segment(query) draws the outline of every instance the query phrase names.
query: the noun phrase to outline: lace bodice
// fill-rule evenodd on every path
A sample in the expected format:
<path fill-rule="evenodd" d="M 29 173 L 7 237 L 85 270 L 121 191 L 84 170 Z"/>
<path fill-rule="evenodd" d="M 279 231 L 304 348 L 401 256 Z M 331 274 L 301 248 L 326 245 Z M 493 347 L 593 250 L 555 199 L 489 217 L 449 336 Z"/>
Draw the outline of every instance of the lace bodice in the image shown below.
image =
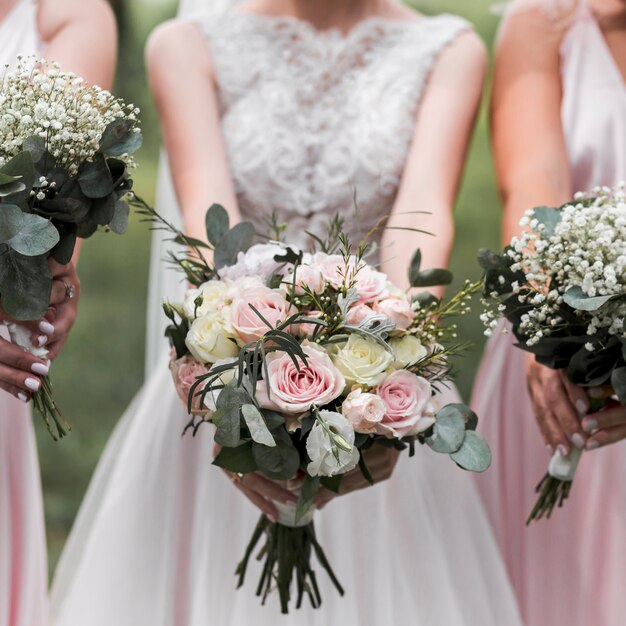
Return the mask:
<path fill-rule="evenodd" d="M 307 22 L 295 18 L 231 13 L 199 20 L 208 41 L 217 80 L 224 137 L 242 215 L 266 231 L 261 224 L 264 215 L 276 210 L 281 220 L 288 224 L 288 239 L 305 246 L 305 231 L 321 232 L 330 217 L 338 211 L 345 216 L 348 232 L 365 233 L 391 210 L 399 186 L 415 123 L 416 115 L 428 76 L 442 48 L 470 25 L 459 17 L 444 15 L 400 22 L 374 18 L 361 22 L 346 35 L 336 30 L 318 31 Z"/>

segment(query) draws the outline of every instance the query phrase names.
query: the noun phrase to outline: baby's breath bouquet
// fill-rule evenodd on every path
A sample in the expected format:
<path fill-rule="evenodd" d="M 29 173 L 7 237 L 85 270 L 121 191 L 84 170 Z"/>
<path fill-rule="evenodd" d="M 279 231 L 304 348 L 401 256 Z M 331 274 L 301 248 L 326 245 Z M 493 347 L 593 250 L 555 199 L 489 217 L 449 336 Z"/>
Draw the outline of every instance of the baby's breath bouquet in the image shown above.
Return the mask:
<path fill-rule="evenodd" d="M 166 332 L 173 346 L 171 369 L 175 385 L 192 418 L 189 427 L 195 430 L 208 422 L 215 426 L 215 441 L 222 447 L 214 462 L 244 484 L 249 473 L 258 472 L 275 481 L 290 481 L 299 499 L 296 505 L 276 503 L 277 521 L 262 516 L 236 573 L 242 586 L 251 556 L 260 541 L 263 566 L 256 594 L 264 598 L 277 586 L 282 612 L 287 613 L 292 592 L 298 609 L 306 596 L 315 608 L 322 602 L 311 561 L 314 553 L 339 591 L 343 592 L 315 535 L 314 518 L 316 494 L 323 487 L 337 492 L 346 473 L 359 470 L 372 483 L 367 463 L 368 449 L 386 447 L 413 452 L 424 445 L 470 471 L 484 471 L 490 464 L 490 448 L 475 430 L 478 418 L 463 404 L 441 406 L 436 392 L 450 377 L 448 357 L 458 351 L 453 317 L 467 311 L 467 301 L 478 286 L 469 283 L 447 302 L 424 292 L 414 295 L 395 286 L 368 258 L 374 247 L 368 240 L 351 244 L 338 218 L 331 222 L 327 232 L 307 252 L 281 240 L 284 229 L 273 220 L 268 242 L 253 244 L 256 232 L 249 222 L 230 227 L 227 212 L 215 204 L 206 215 L 208 243 L 188 239 L 144 205 L 141 212 L 171 233 L 190 253 L 170 258 L 193 286 L 182 303 L 166 303 L 164 309 L 172 324 Z M 445 270 L 422 270 L 419 249 L 410 266 L 410 284 L 416 288 L 450 283 L 451 275 Z M 212 252 L 212 262 L 205 261 L 206 252 Z"/>
<path fill-rule="evenodd" d="M 60 71 L 58 65 L 30 58 L 19 58 L 14 70 L 6 70 L 0 81 L 0 304 L 7 315 L 18 321 L 34 320 L 44 315 L 49 304 L 52 281 L 49 259 L 66 265 L 72 258 L 77 238 L 88 238 L 100 228 L 122 234 L 127 228 L 129 209 L 124 197 L 132 187 L 130 175 L 135 163 L 130 155 L 142 144 L 138 126 L 137 109 L 96 86 L 87 86 L 82 79 L 70 73 Z M 49 380 L 44 379 L 42 389 L 33 395 L 34 406 L 42 413 L 49 431 L 55 439 L 66 434 L 68 426 L 53 400 Z M 46 350 L 33 346 L 28 332 L 16 323 L 9 323 L 12 341 L 45 359 Z"/>
<path fill-rule="evenodd" d="M 511 324 L 519 347 L 534 354 L 537 362 L 555 369 L 562 369 L 574 384 L 586 387 L 610 385 L 618 401 L 626 405 L 626 331 L 623 324 L 626 314 L 626 197 L 623 186 L 613 189 L 600 187 L 589 194 L 577 194 L 574 201 L 559 208 L 538 207 L 527 212 L 521 223 L 527 229 L 498 255 L 482 250 L 479 259 L 485 271 L 484 299 L 488 309 L 483 318 L 489 330 L 495 327 L 498 316 L 503 315 Z M 550 515 L 554 507 L 562 504 L 569 494 L 581 451 L 575 448 L 567 458 L 556 452 L 551 461 L 548 472 L 538 487 L 539 499 L 528 521 Z M 615 403 L 613 397 L 604 403 Z"/>

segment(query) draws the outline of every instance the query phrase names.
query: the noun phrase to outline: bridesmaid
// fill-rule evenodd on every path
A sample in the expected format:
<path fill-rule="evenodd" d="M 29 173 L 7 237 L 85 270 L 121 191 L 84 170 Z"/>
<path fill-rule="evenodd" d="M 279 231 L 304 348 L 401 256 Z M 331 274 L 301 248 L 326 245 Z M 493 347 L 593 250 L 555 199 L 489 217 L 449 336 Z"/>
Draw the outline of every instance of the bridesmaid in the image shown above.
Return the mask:
<path fill-rule="evenodd" d="M 498 331 L 489 342 L 476 385 L 473 403 L 494 450 L 494 470 L 477 479 L 503 551 L 527 626 L 551 626 L 555 624 L 613 626 L 624 624 L 626 613 L 626 489 L 623 482 L 626 460 L 626 410 L 620 409 L 585 417 L 590 404 L 586 392 L 569 384 L 560 373 L 537 365 L 525 353 L 513 347 L 511 336 Z M 503 237 L 507 243 L 516 232 L 523 210 L 541 204 L 556 206 L 572 198 L 573 193 L 600 185 L 614 185 L 626 179 L 626 2 L 622 0 L 521 0 L 514 2 L 502 26 L 497 47 L 492 106 L 493 142 L 497 173 L 505 209 Z M 523 524 L 535 500 L 534 487 L 546 470 L 550 454 L 558 446 L 565 454 L 574 446 L 590 450 L 583 455 L 569 502 L 548 521 L 541 521 L 526 529 Z M 535 413 L 539 428 L 532 423 Z M 610 447 L 592 452 L 609 443 Z"/>
<path fill-rule="evenodd" d="M 0 332 L 0 626 L 44 626 L 47 622 L 47 563 L 43 511 L 39 473 L 34 434 L 27 403 L 31 392 L 39 388 L 41 376 L 47 375 L 48 364 L 11 345 Z M 0 66 L 12 65 L 17 55 L 43 55 L 60 63 L 62 67 L 83 76 L 90 82 L 109 88 L 112 82 L 115 59 L 116 36 L 114 19 L 104 0 L 18 0 L 0 0 Z M 55 266 L 50 310 L 44 319 L 30 325 L 35 341 L 48 346 L 51 359 L 58 355 L 75 320 L 78 298 L 69 299 L 66 294 L 71 285 L 78 292 L 79 282 L 74 263 L 67 266 Z M 6 317 L 0 308 L 0 330 Z"/>

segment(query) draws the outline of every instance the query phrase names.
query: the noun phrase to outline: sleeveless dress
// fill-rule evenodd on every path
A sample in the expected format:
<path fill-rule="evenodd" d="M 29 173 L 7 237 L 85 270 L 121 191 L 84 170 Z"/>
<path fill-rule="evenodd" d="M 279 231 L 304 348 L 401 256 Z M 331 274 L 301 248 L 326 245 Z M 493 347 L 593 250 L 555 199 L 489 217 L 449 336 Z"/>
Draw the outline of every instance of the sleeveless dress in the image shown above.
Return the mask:
<path fill-rule="evenodd" d="M 0 626 L 42 626 L 47 624 L 47 560 L 41 487 L 36 445 L 29 407 L 0 389 Z M 41 49 L 36 23 L 36 4 L 31 0 L 19 0 L 0 25 L 0 67 L 13 64 L 18 54 L 39 54 Z"/>
<path fill-rule="evenodd" d="M 527 528 L 523 524 L 537 498 L 533 488 L 546 471 L 549 457 L 536 425 L 525 381 L 524 353 L 512 345 L 511 335 L 498 332 L 489 341 L 475 387 L 472 407 L 481 416 L 483 432 L 494 452 L 493 471 L 476 478 L 508 567 L 525 623 L 529 626 L 552 626 L 560 623 L 569 626 L 622 626 L 626 619 L 626 596 L 623 591 L 626 573 L 626 440 L 582 456 L 569 501 L 551 517 Z M 595 19 L 586 5 L 582 4 L 562 43 L 561 73 L 563 86 L 562 121 L 568 149 L 573 188 L 572 193 L 599 185 L 614 185 L 626 179 L 626 86 Z"/>
<path fill-rule="evenodd" d="M 166 347 L 146 384 L 117 427 L 99 465 L 63 556 L 51 591 L 54 626 L 179 626 L 306 625 L 380 626 L 399 623 L 420 626 L 515 626 L 520 624 L 515 601 L 485 515 L 470 477 L 440 455 L 419 454 L 413 459 L 403 458 L 390 481 L 335 500 L 315 516 L 320 539 L 347 592 L 341 599 L 319 570 L 324 603 L 317 612 L 308 606 L 283 617 L 274 595 L 263 608 L 254 593 L 260 570 L 254 562 L 244 589 L 236 591 L 234 571 L 260 513 L 238 492 L 223 473 L 212 466 L 212 434 L 207 427 L 195 438 L 179 436 L 187 418 L 169 378 Z M 430 70 L 444 47 L 469 27 L 461 18 L 442 16 L 406 23 L 376 19 L 363 22 L 345 36 L 337 31 L 318 32 L 306 22 L 286 17 L 264 17 L 234 13 L 200 20 L 216 70 L 223 132 L 243 218 L 258 221 L 263 212 L 275 209 L 288 225 L 287 237 L 302 243 L 304 229 L 318 229 L 337 209 L 346 215 L 351 232 L 365 230 L 392 206 L 399 185 L 421 96 Z M 352 219 L 354 190 L 359 198 L 360 224 Z"/>

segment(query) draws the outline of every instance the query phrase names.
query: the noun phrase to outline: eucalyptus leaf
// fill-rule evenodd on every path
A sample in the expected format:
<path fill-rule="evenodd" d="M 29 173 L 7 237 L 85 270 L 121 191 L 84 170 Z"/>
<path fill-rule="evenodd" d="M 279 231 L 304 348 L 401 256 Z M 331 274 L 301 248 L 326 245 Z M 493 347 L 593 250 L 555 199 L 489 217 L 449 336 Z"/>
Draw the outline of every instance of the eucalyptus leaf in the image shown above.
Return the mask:
<path fill-rule="evenodd" d="M 452 282 L 453 277 L 450 271 L 443 269 L 439 269 L 435 268 L 422 271 L 417 274 L 410 283 L 412 287 L 424 287 L 448 285 Z"/>
<path fill-rule="evenodd" d="M 213 204 L 208 210 L 205 217 L 206 230 L 208 241 L 215 246 L 216 246 L 229 229 L 229 217 L 227 212 L 224 207 L 218 204 Z"/>
<path fill-rule="evenodd" d="M 574 286 L 566 291 L 563 298 L 566 304 L 567 304 L 576 310 L 589 311 L 596 311 L 609 301 L 616 297 L 613 295 L 607 295 L 591 297 L 587 295 L 583 292 L 582 288 L 578 286 Z"/>
<path fill-rule="evenodd" d="M 256 471 L 257 467 L 252 452 L 252 445 L 249 441 L 239 446 L 231 448 L 223 447 L 214 459 L 212 464 L 225 470 L 230 472 L 243 474 Z"/>
<path fill-rule="evenodd" d="M 123 234 L 128 230 L 129 216 L 129 205 L 123 200 L 117 200 L 115 204 L 115 210 L 114 215 L 109 224 L 110 229 L 117 234 Z"/>
<path fill-rule="evenodd" d="M 270 447 L 254 443 L 252 448 L 254 457 L 259 470 L 265 475 L 273 480 L 287 480 L 293 477 L 298 470 L 300 465 L 300 455 L 287 433 L 284 429 L 276 429 L 275 434 L 276 447 Z"/>
<path fill-rule="evenodd" d="M 37 215 L 31 214 L 24 214 L 22 226 L 19 232 L 7 242 L 7 245 L 17 252 L 25 256 L 31 257 L 45 254 L 50 251 L 56 246 L 60 239 L 58 231 L 50 221 Z"/>
<path fill-rule="evenodd" d="M 311 509 L 314 504 L 317 493 L 320 485 L 320 478 L 306 474 L 302 484 L 295 515 L 295 522 L 298 523 Z"/>
<path fill-rule="evenodd" d="M 255 231 L 253 225 L 249 222 L 241 222 L 236 225 L 223 236 L 215 247 L 214 260 L 215 268 L 219 269 L 236 263 L 239 252 L 245 252 L 251 246 L 255 236 Z"/>
<path fill-rule="evenodd" d="M 7 182 L 0 182 L 0 198 L 4 197 L 13 196 L 20 193 L 26 191 L 26 185 L 16 178 L 12 178 Z"/>
<path fill-rule="evenodd" d="M 265 422 L 263 416 L 257 407 L 252 404 L 244 404 L 241 409 L 243 417 L 248 428 L 251 436 L 254 441 L 260 444 L 272 447 L 276 446 L 274 439 Z"/>
<path fill-rule="evenodd" d="M 331 491 L 338 494 L 341 484 L 343 476 L 340 474 L 331 477 L 323 476 L 319 479 L 322 486 Z"/>
<path fill-rule="evenodd" d="M 611 384 L 614 390 L 617 395 L 619 400 L 622 404 L 626 404 L 626 367 L 620 367 L 613 370 L 611 377 Z"/>
<path fill-rule="evenodd" d="M 508 265 L 506 259 L 499 254 L 493 252 L 484 248 L 480 248 L 478 254 L 478 262 L 484 271 L 502 269 Z"/>
<path fill-rule="evenodd" d="M 545 227 L 544 232 L 545 235 L 550 236 L 554 235 L 555 229 L 561 218 L 561 212 L 555 208 L 542 206 L 533 209 L 533 218 L 537 219 L 537 221 Z"/>
<path fill-rule="evenodd" d="M 102 198 L 95 200 L 92 205 L 90 212 L 90 219 L 91 219 L 101 226 L 108 226 L 114 217 L 116 207 L 115 205 L 116 201 L 113 194 L 110 194 Z"/>
<path fill-rule="evenodd" d="M 77 178 L 81 190 L 86 197 L 94 199 L 103 198 L 111 194 L 114 190 L 113 180 L 103 155 L 97 154 L 92 162 L 89 162 L 82 166 Z"/>
<path fill-rule="evenodd" d="M 140 148 L 142 144 L 142 138 L 141 133 L 135 132 L 133 121 L 126 119 L 118 119 L 111 122 L 104 131 L 100 141 L 99 152 L 104 155 L 111 156 L 120 156 L 124 154 L 131 154 Z"/>
<path fill-rule="evenodd" d="M 77 238 L 76 233 L 76 228 L 63 231 L 65 232 L 60 232 L 60 241 L 54 248 L 52 252 L 52 256 L 55 261 L 61 265 L 65 265 L 69 263 L 73 256 Z"/>
<path fill-rule="evenodd" d="M 464 440 L 465 434 L 465 415 L 463 409 L 465 405 L 453 404 L 449 404 L 444 407 L 437 413 L 432 435 L 426 439 L 426 443 L 436 452 L 441 453 L 451 453 L 457 451 L 461 446 Z"/>
<path fill-rule="evenodd" d="M 439 299 L 435 295 L 427 291 L 423 291 L 418 293 L 413 296 L 413 300 L 419 303 L 420 308 L 426 308 L 438 303 Z"/>
<path fill-rule="evenodd" d="M 473 431 L 467 431 L 461 447 L 455 452 L 449 455 L 460 467 L 469 471 L 478 472 L 483 472 L 487 470 L 491 464 L 491 452 L 487 443 L 479 434 Z"/>
<path fill-rule="evenodd" d="M 33 162 L 36 163 L 40 161 L 46 152 L 46 142 L 44 138 L 36 135 L 32 135 L 25 140 L 22 146 L 22 149 L 30 154 Z"/>
<path fill-rule="evenodd" d="M 241 428 L 240 407 L 235 405 L 223 408 L 223 415 L 217 426 L 215 437 L 215 442 L 224 447 L 235 447 L 239 445 L 241 440 L 240 432 Z"/>
<path fill-rule="evenodd" d="M 16 319 L 22 321 L 38 319 L 44 315 L 49 305 L 52 282 L 52 278 L 48 262 L 44 256 L 30 257 L 24 256 L 2 244 L 0 248 L 0 304 L 6 313 Z"/>
<path fill-rule="evenodd" d="M 18 203 L 28 198 L 37 176 L 32 157 L 29 152 L 23 152 L 19 153 L 0 168 L 0 172 L 5 175 L 10 176 L 17 180 L 12 183 L 0 186 L 0 197 L 5 197 L 10 196 L 13 202 Z"/>
<path fill-rule="evenodd" d="M 411 285 L 418 279 L 420 272 L 422 257 L 421 250 L 417 249 L 414 254 L 411 261 L 409 268 L 409 282 Z"/>
<path fill-rule="evenodd" d="M 19 233 L 24 223 L 24 214 L 18 206 L 10 204 L 0 204 L 0 243 L 5 243 Z"/>

